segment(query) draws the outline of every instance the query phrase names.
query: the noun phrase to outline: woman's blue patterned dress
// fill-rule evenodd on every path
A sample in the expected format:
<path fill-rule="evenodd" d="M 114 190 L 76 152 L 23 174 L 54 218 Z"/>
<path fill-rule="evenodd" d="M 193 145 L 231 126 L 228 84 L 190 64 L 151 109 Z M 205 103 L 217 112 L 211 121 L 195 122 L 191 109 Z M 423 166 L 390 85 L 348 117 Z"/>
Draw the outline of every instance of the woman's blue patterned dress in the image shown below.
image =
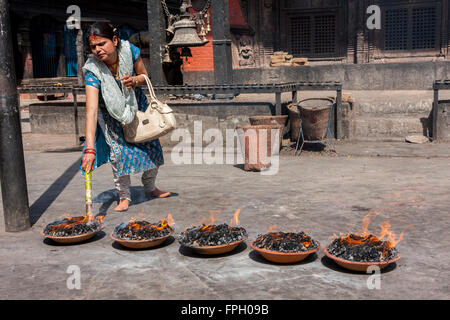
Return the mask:
<path fill-rule="evenodd" d="M 164 164 L 162 148 L 159 139 L 157 139 L 144 143 L 136 144 L 132 144 L 125 141 L 122 128 L 119 122 L 110 116 L 105 107 L 99 107 L 98 115 L 99 119 L 99 123 L 97 126 L 95 142 L 95 148 L 97 153 L 94 166 L 96 168 L 103 164 L 111 161 L 111 150 L 117 164 L 117 172 L 118 176 L 127 175 L 145 171 Z M 100 97 L 99 106 L 104 105 L 103 99 L 101 96 L 101 81 L 91 72 L 85 73 L 85 81 L 86 85 L 92 86 L 100 90 Z M 139 86 L 135 91 L 139 111 L 145 111 L 148 105 L 147 97 Z M 130 44 L 134 64 L 139 59 L 140 51 L 136 46 Z M 121 80 L 116 80 L 117 83 L 121 89 Z M 101 121 L 100 117 L 102 117 L 104 125 L 100 125 Z M 132 75 L 136 75 L 135 70 Z"/>

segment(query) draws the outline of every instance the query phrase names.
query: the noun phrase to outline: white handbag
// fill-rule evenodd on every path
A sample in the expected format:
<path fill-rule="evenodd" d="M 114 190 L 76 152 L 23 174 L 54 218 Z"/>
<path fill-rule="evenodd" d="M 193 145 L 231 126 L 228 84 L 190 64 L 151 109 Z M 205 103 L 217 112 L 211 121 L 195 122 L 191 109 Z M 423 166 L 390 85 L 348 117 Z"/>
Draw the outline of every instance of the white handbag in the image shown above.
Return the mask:
<path fill-rule="evenodd" d="M 172 109 L 167 104 L 163 103 L 157 99 L 150 81 L 146 75 L 143 75 L 146 81 L 149 92 L 149 104 L 145 112 L 137 110 L 135 117 L 131 123 L 123 126 L 124 137 L 127 142 L 134 143 L 141 143 L 156 139 L 166 134 L 176 128 L 176 120 Z"/>

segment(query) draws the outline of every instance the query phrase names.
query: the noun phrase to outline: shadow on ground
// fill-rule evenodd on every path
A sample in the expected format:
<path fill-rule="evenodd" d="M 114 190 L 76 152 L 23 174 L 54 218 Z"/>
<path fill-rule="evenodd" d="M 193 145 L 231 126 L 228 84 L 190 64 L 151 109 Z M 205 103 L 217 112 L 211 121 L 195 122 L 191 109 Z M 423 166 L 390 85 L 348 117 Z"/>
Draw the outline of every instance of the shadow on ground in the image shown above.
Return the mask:
<path fill-rule="evenodd" d="M 52 183 L 47 189 L 30 207 L 30 219 L 31 225 L 34 225 L 40 218 L 43 214 L 50 206 L 63 191 L 67 186 L 79 170 L 80 165 L 81 161 L 81 157 L 68 167 L 65 172 Z"/>
<path fill-rule="evenodd" d="M 116 189 L 111 189 L 103 192 L 99 194 L 93 199 L 93 203 L 100 203 L 102 204 L 99 210 L 99 214 L 106 215 L 107 210 L 108 210 L 112 203 L 116 202 L 118 205 L 119 201 L 119 197 L 118 193 Z M 130 207 L 142 203 L 159 199 L 155 197 L 148 197 L 145 195 L 144 186 L 130 186 L 130 192 L 131 198 Z M 175 197 L 179 195 L 179 194 L 175 192 L 171 192 L 172 195 L 169 197 Z"/>

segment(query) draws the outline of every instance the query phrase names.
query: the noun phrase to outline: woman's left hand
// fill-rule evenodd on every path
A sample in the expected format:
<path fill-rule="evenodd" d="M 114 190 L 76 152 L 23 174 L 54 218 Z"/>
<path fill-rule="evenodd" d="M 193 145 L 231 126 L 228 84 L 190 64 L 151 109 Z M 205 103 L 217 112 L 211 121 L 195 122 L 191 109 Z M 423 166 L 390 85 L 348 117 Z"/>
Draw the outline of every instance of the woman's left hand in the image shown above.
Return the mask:
<path fill-rule="evenodd" d="M 133 88 L 137 83 L 137 81 L 136 77 L 133 77 L 129 75 L 125 75 L 120 79 L 125 87 L 129 89 Z"/>

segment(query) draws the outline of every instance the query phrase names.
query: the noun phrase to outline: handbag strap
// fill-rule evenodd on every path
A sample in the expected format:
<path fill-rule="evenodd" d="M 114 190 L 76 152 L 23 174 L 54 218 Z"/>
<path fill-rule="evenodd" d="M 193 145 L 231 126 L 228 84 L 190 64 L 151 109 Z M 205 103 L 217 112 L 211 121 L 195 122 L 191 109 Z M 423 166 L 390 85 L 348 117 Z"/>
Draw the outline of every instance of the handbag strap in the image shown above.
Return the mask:
<path fill-rule="evenodd" d="M 149 92 L 150 98 L 153 100 L 157 100 L 153 87 L 150 80 L 147 75 L 143 74 L 141 75 L 143 75 L 147 85 Z"/>

